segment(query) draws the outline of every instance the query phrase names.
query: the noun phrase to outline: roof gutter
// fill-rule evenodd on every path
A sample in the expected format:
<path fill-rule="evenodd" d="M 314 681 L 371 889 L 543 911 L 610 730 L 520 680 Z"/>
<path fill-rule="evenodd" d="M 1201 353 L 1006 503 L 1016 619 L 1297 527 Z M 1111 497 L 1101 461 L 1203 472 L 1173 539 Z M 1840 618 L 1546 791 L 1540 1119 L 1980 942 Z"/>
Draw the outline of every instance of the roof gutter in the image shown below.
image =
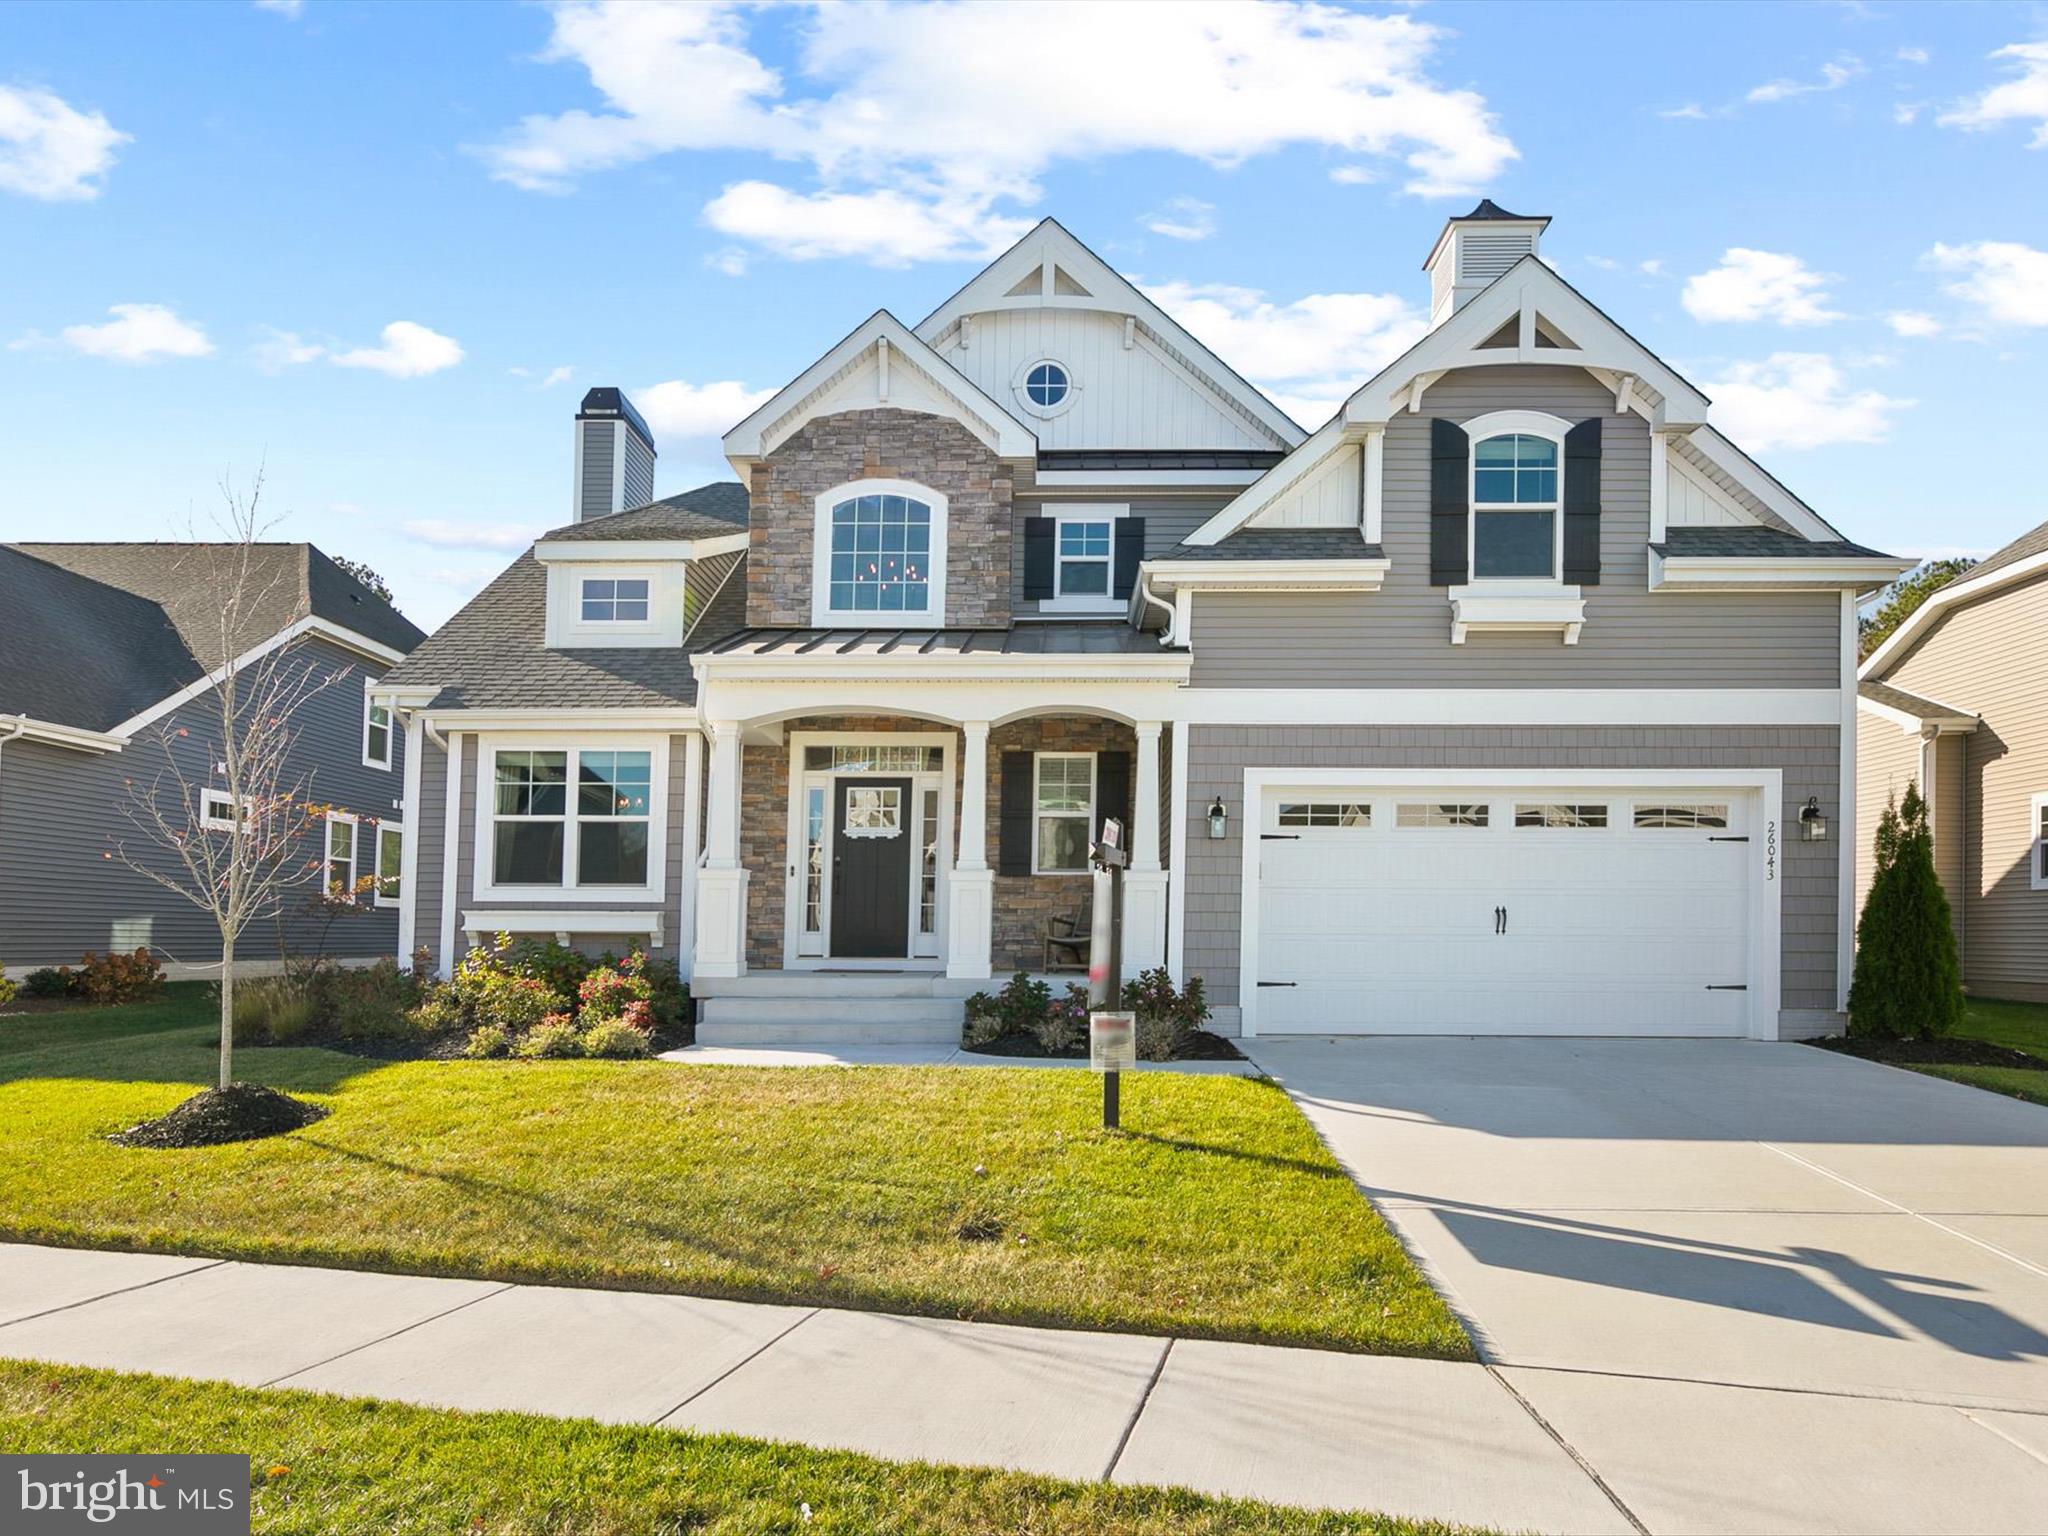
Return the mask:
<path fill-rule="evenodd" d="M 37 719 L 18 713 L 12 719 L 12 725 L 0 738 L 0 746 L 19 739 L 35 740 L 74 750 L 103 754 L 121 751 L 131 739 L 126 735 L 101 732 Z"/>

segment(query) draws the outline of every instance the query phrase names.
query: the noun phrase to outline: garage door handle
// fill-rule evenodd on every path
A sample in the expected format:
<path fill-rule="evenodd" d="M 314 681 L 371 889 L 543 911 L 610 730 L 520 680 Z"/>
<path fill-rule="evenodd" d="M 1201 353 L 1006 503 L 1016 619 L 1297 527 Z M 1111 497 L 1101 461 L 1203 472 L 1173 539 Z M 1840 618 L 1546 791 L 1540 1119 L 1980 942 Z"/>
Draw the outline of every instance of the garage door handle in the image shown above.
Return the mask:
<path fill-rule="evenodd" d="M 1259 988 L 1285 987 L 1289 988 L 1296 987 L 1298 983 L 1291 981 L 1268 981 L 1262 980 L 1256 983 Z"/>
<path fill-rule="evenodd" d="M 1507 909 L 1503 906 L 1498 906 L 1494 909 L 1495 921 L 1495 931 L 1497 935 L 1504 935 L 1507 930 Z"/>
<path fill-rule="evenodd" d="M 1747 984 L 1706 984 L 1705 990 L 1745 991 L 1749 989 Z"/>
<path fill-rule="evenodd" d="M 1710 835 L 1707 840 L 1719 842 L 1732 842 L 1747 843 L 1751 839 L 1746 835 Z"/>
<path fill-rule="evenodd" d="M 1285 834 L 1261 833 L 1261 840 L 1300 840 L 1300 834 Z"/>

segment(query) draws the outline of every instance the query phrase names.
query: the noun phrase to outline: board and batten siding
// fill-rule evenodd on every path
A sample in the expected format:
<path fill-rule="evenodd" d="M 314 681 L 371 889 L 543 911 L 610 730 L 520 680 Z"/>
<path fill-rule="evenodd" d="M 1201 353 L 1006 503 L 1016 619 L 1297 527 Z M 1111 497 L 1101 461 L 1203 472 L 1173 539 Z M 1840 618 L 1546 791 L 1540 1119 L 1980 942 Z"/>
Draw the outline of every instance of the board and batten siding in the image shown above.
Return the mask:
<path fill-rule="evenodd" d="M 0 964 L 12 969 L 78 962 L 84 952 L 149 948 L 168 967 L 219 966 L 218 929 L 201 909 L 128 866 L 123 853 L 175 877 L 178 863 L 129 820 L 130 784 L 146 787 L 168 773 L 171 753 L 190 784 L 216 783 L 206 743 L 218 740 L 218 697 L 209 689 L 145 728 L 119 753 L 88 754 L 21 739 L 0 747 Z M 330 679 L 299 707 L 284 781 L 306 780 L 309 800 L 357 814 L 357 874 L 372 870 L 376 843 L 368 821 L 401 817 L 404 734 L 394 733 L 391 770 L 363 764 L 363 680 L 385 669 L 321 640 L 308 640 L 292 649 Z M 313 873 L 284 893 L 282 913 L 252 924 L 238 939 L 237 964 L 275 965 L 284 953 L 363 959 L 396 954 L 398 908 L 373 906 L 331 920 L 313 910 L 325 824 L 314 824 L 302 840 Z"/>
<path fill-rule="evenodd" d="M 1053 515 L 1076 504 L 1124 506 L 1130 515 L 1145 519 L 1144 559 L 1170 558 L 1172 550 L 1230 500 L 1226 493 L 1203 496 L 1133 496 L 1127 488 L 1106 489 L 1100 493 L 1073 493 L 1063 499 L 1024 499 L 1027 493 L 1020 488 L 1013 527 L 1011 588 L 1013 613 L 1020 615 L 1039 613 L 1043 604 L 1024 598 L 1024 529 L 1029 518 Z M 1121 616 L 1126 605 L 1118 600 L 1104 610 Z"/>
<path fill-rule="evenodd" d="M 1777 809 L 1781 863 L 1781 1009 L 1788 1015 L 1805 1015 L 1787 1030 L 1813 1034 L 1836 1008 L 1838 843 L 1804 843 L 1785 829 L 1796 825 L 1798 808 L 1810 794 L 1830 803 L 1839 791 L 1836 727 L 1560 727 L 1287 725 L 1190 727 L 1189 782 L 1180 813 L 1186 816 L 1184 973 L 1202 976 L 1220 1030 L 1236 1032 L 1239 1001 L 1243 836 L 1258 825 L 1258 809 L 1244 804 L 1246 768 L 1432 769 L 1498 772 L 1505 783 L 1522 771 L 1573 769 L 1775 768 L 1783 773 L 1783 805 Z M 1227 837 L 1215 841 L 1207 836 L 1206 807 L 1219 796 L 1230 812 Z"/>
<path fill-rule="evenodd" d="M 2048 695 L 2035 668 L 2024 663 L 2048 647 L 2048 578 L 2037 579 L 1949 612 L 1883 678 L 1913 693 L 1981 716 L 1979 727 L 1965 738 L 1964 978 L 1974 995 L 2048 1002 L 2048 891 L 2031 888 L 2032 796 L 2048 793 Z"/>
<path fill-rule="evenodd" d="M 1382 589 L 1372 593 L 1198 593 L 1193 603 L 1193 687 L 1514 687 L 1834 688 L 1840 686 L 1840 605 L 1835 592 L 1668 593 L 1648 591 L 1650 445 L 1647 424 L 1635 414 L 1615 415 L 1612 396 L 1575 368 L 1533 364 L 1453 371 L 1426 393 L 1423 414 L 1401 413 L 1388 425 L 1384 457 L 1383 547 L 1392 564 Z M 1602 417 L 1601 583 L 1583 588 L 1586 621 L 1578 645 L 1566 647 L 1556 634 L 1472 634 L 1463 645 L 1451 644 L 1448 589 L 1429 585 L 1430 419 L 1439 415 L 1458 421 L 1506 409 L 1541 410 L 1571 421 Z"/>

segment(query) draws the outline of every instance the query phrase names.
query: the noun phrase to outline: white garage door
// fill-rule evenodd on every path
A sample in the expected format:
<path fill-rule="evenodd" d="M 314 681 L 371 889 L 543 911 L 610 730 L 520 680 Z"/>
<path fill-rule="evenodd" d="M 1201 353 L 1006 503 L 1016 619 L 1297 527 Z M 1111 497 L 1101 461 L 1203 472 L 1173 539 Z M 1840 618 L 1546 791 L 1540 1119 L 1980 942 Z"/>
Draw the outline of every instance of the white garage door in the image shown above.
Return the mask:
<path fill-rule="evenodd" d="M 1467 787 L 1438 788 L 1321 787 L 1267 791 L 1259 831 L 1255 928 L 1247 967 L 1257 1032 L 1740 1035 L 1746 1031 L 1750 966 L 1746 877 L 1751 865 L 1751 791 Z"/>

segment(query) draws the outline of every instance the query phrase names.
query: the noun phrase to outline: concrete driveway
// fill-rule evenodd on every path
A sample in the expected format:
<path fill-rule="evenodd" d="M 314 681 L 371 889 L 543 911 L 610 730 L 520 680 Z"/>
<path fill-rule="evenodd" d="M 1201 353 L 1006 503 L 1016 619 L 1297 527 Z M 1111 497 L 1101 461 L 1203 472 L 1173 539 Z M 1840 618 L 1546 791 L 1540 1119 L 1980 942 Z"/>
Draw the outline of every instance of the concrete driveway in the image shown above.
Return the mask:
<path fill-rule="evenodd" d="M 2048 1109 L 1799 1046 L 1756 1043 L 1355 1038 L 1247 1041 L 1257 1063 L 1281 1080 L 1473 1328 L 1490 1365 L 1606 1485 L 1647 1531 L 2048 1531 Z"/>

